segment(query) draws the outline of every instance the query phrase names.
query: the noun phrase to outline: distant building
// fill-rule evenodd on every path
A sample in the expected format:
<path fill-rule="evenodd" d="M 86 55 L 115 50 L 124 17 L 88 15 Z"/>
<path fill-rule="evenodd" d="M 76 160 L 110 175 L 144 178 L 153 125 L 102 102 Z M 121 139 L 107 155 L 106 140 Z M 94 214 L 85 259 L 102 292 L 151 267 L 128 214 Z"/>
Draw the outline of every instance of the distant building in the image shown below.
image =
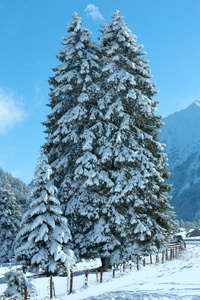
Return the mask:
<path fill-rule="evenodd" d="M 185 236 L 188 237 L 200 237 L 200 229 L 195 229 L 191 231 Z"/>

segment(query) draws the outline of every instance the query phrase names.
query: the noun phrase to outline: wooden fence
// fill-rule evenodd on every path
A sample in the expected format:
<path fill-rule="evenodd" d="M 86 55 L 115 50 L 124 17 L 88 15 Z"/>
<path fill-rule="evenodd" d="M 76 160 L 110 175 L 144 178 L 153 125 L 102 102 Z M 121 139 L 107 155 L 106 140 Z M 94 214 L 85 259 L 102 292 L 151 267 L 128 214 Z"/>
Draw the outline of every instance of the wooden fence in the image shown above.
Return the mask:
<path fill-rule="evenodd" d="M 156 253 L 155 258 L 155 262 L 157 265 L 160 261 L 163 265 L 164 261 L 167 261 L 177 259 L 181 253 L 185 250 L 186 250 L 186 243 L 185 242 L 181 243 L 173 243 L 169 244 L 166 250 L 161 253 Z M 112 277 L 115 278 L 116 268 L 119 267 L 121 272 L 125 272 L 125 270 L 132 270 L 133 268 L 133 263 L 132 258 L 130 255 L 128 262 L 125 262 L 125 261 L 118 266 L 115 264 L 113 264 L 112 269 Z M 96 272 L 96 275 L 97 283 L 102 283 L 103 281 L 103 268 L 100 268 L 100 270 L 96 269 L 90 269 L 83 271 L 85 273 L 84 282 L 84 286 L 87 287 L 89 278 L 89 274 L 91 271 Z M 137 256 L 136 259 L 136 269 L 139 271 L 141 267 L 141 264 L 144 268 L 147 264 L 153 264 L 153 256 L 149 254 L 148 259 L 148 263 L 145 256 L 141 257 Z M 53 276 L 51 276 L 50 279 L 50 289 L 49 293 L 50 299 L 53 299 L 53 297 L 56 297 L 55 284 L 54 286 Z M 71 294 L 73 291 L 73 282 L 74 274 L 72 270 L 70 273 L 70 282 L 68 294 Z M 24 298 L 24 300 L 28 300 L 28 293 L 27 286 L 25 286 L 23 294 Z"/>

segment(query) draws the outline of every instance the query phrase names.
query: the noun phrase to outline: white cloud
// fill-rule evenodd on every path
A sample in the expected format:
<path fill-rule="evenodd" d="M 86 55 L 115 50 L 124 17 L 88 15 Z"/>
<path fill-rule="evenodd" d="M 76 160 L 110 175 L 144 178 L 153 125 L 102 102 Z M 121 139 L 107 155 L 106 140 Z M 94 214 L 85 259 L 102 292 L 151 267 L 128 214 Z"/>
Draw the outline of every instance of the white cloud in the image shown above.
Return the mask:
<path fill-rule="evenodd" d="M 95 20 L 104 20 L 104 19 L 100 12 L 99 13 L 99 8 L 93 4 L 88 4 L 85 10 L 84 11 L 88 12 L 88 16 L 91 16 L 93 19 L 93 20 L 97 21 Z"/>
<path fill-rule="evenodd" d="M 35 95 L 33 99 L 34 107 L 33 106 L 34 110 L 35 110 L 43 104 L 44 97 L 42 93 L 41 94 L 41 89 L 39 85 L 37 83 L 33 86 L 35 94 Z"/>
<path fill-rule="evenodd" d="M 27 116 L 27 114 L 23 108 L 21 102 L 14 99 L 14 95 L 10 92 L 5 92 L 0 86 L 0 134 L 6 133 L 7 131 L 8 130 L 12 128 L 16 125 L 22 122 Z"/>
<path fill-rule="evenodd" d="M 12 172 L 11 170 L 11 175 L 16 178 L 18 178 L 22 175 L 21 171 L 17 170 L 13 170 Z"/>

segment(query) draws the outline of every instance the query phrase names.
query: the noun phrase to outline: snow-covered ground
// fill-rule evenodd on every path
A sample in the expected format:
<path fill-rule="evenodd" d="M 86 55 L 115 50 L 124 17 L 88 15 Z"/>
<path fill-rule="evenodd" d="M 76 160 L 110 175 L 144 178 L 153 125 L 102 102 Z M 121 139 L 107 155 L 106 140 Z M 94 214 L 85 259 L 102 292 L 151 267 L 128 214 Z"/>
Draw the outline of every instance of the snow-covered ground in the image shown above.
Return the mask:
<path fill-rule="evenodd" d="M 200 299 L 200 242 L 187 242 L 187 248 L 178 259 L 167 261 L 162 264 L 161 261 L 157 264 L 155 262 L 155 256 L 152 265 L 148 264 L 144 267 L 142 265 L 138 272 L 135 265 L 132 266 L 132 270 L 130 271 L 127 264 L 127 269 L 124 273 L 119 270 L 116 271 L 116 278 L 112 278 L 112 271 L 103 274 L 103 283 L 97 283 L 96 273 L 92 272 L 89 274 L 87 287 L 83 287 L 85 283 L 83 270 L 91 267 L 95 267 L 99 266 L 99 261 L 86 262 L 76 265 L 74 277 L 74 290 L 71 295 L 67 295 L 67 277 L 54 277 L 56 299 L 71 300 L 76 300 L 87 299 L 92 300 L 97 299 L 101 300 L 128 299 L 140 300 L 157 299 L 174 299 L 172 300 L 181 299 L 193 299 L 195 300 Z M 31 274 L 27 274 L 36 286 L 38 291 L 38 296 L 31 298 L 38 300 L 49 299 L 49 278 L 34 278 Z M 6 288 L 6 285 L 3 279 L 3 275 L 10 267 L 0 267 L 0 274 L 1 279 L 0 284 L 0 296 Z"/>

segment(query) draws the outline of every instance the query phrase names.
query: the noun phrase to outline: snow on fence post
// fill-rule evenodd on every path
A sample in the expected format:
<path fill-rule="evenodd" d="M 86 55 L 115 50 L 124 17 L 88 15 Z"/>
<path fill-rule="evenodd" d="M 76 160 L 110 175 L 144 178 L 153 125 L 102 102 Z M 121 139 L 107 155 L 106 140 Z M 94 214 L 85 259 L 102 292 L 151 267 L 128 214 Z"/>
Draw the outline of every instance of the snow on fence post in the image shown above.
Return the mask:
<path fill-rule="evenodd" d="M 123 272 L 125 272 L 125 261 L 123 261 Z"/>
<path fill-rule="evenodd" d="M 51 274 L 50 279 L 50 299 L 54 298 L 53 297 L 53 277 Z"/>
<path fill-rule="evenodd" d="M 71 269 L 70 276 L 70 288 L 69 293 L 71 294 L 73 290 L 73 272 Z"/>
<path fill-rule="evenodd" d="M 122 272 L 122 263 L 120 263 L 120 272 Z"/>
<path fill-rule="evenodd" d="M 53 281 L 53 293 L 54 297 L 56 297 L 55 290 L 55 283 Z"/>
<path fill-rule="evenodd" d="M 101 268 L 100 279 L 100 283 L 104 282 L 103 281 L 103 267 Z"/>
<path fill-rule="evenodd" d="M 24 289 L 24 300 L 28 300 L 28 295 L 27 286 L 25 286 Z"/>
<path fill-rule="evenodd" d="M 114 263 L 112 267 L 113 273 L 113 278 L 115 278 L 115 265 Z"/>
<path fill-rule="evenodd" d="M 137 256 L 137 270 L 139 270 L 139 256 Z"/>
<path fill-rule="evenodd" d="M 89 285 L 88 284 L 88 278 L 89 272 L 88 269 L 85 273 L 85 286 Z"/>
<path fill-rule="evenodd" d="M 68 266 L 66 270 L 67 272 L 67 291 L 69 295 L 70 293 L 70 288 L 71 274 L 72 269 L 71 269 L 69 265 Z"/>

